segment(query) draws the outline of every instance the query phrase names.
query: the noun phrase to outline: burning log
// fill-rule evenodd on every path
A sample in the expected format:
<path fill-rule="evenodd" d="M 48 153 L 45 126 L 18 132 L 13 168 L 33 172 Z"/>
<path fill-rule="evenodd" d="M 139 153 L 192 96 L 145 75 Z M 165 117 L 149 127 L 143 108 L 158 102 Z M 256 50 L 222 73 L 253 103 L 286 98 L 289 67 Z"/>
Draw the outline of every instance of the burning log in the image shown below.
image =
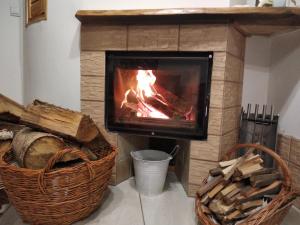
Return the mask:
<path fill-rule="evenodd" d="M 168 106 L 178 114 L 180 115 L 184 115 L 188 114 L 191 110 L 191 108 L 192 104 L 187 101 L 182 99 L 175 95 L 171 92 L 167 90 L 159 85 L 155 84 L 155 88 L 160 95 L 165 99 L 168 104 Z"/>
<path fill-rule="evenodd" d="M 185 100 L 181 99 L 169 91 L 160 86 L 155 84 L 156 78 L 151 70 L 139 70 L 137 76 L 136 75 L 137 84 L 135 89 L 130 89 L 125 92 L 124 99 L 121 104 L 121 108 L 125 106 L 137 112 L 137 116 L 140 117 L 156 118 L 165 119 L 180 119 L 189 120 L 194 117 L 191 116 L 192 112 L 192 104 L 187 103 Z M 137 105 L 138 109 L 135 109 Z"/>
<path fill-rule="evenodd" d="M 153 107 L 157 110 L 161 112 L 170 118 L 174 118 L 174 117 L 176 114 L 177 113 L 168 106 L 169 105 L 164 104 L 155 97 L 150 97 L 145 99 L 145 103 L 147 103 L 147 104 L 152 106 Z M 179 116 L 184 118 L 184 115 L 181 115 Z"/>

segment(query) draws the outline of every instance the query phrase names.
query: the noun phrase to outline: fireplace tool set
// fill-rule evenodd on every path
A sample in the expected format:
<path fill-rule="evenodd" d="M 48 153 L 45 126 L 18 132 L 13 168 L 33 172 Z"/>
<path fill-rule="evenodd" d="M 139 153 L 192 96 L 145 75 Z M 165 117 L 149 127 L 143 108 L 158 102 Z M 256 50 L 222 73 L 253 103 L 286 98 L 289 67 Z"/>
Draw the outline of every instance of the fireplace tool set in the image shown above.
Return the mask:
<path fill-rule="evenodd" d="M 267 105 L 260 106 L 259 104 L 255 104 L 254 109 L 254 113 L 252 109 L 252 104 L 248 104 L 246 111 L 242 107 L 241 112 L 240 135 L 239 139 L 239 143 L 258 143 L 262 145 L 266 146 L 271 149 L 275 149 L 276 141 L 277 128 L 279 116 L 274 114 L 274 107 L 272 106 L 268 107 Z M 265 154 L 261 152 L 264 162 L 264 166 L 269 167 L 273 167 L 273 162 L 272 158 Z M 245 152 L 241 149 L 240 154 L 242 154 Z"/>

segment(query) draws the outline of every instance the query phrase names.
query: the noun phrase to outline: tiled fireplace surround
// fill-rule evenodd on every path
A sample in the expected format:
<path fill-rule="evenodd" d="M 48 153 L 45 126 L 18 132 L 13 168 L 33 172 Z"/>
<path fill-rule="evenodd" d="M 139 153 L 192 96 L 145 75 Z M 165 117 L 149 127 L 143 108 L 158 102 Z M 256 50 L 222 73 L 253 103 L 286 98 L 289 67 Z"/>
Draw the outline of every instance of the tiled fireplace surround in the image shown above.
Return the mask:
<path fill-rule="evenodd" d="M 94 24 L 83 24 L 81 30 L 81 110 L 92 117 L 111 143 L 116 146 L 119 152 L 111 181 L 112 184 L 117 184 L 132 176 L 132 162 L 129 154 L 132 149 L 146 149 L 150 138 L 133 135 L 106 132 L 104 125 L 104 109 L 105 69 L 105 50 L 142 51 L 214 51 L 209 115 L 208 137 L 205 141 L 183 140 L 177 140 L 183 150 L 178 154 L 176 165 L 176 173 L 187 193 L 192 197 L 210 168 L 214 167 L 228 149 L 237 143 L 242 89 L 245 42 L 245 37 L 235 29 L 232 24 L 218 24 L 152 25 L 115 25 L 111 26 Z"/>

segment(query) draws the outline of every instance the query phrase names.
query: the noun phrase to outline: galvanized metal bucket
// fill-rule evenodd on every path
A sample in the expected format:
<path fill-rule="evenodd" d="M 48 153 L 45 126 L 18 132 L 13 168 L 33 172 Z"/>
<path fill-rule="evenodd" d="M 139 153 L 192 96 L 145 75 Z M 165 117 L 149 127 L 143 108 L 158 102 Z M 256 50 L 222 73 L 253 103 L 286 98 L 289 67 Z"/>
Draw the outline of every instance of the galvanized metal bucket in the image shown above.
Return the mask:
<path fill-rule="evenodd" d="M 161 151 L 153 150 L 149 150 L 131 151 L 131 155 L 133 159 L 135 175 L 136 185 L 138 191 L 142 194 L 148 196 L 153 196 L 161 194 L 163 191 L 164 186 L 167 173 L 170 160 L 176 155 L 179 149 L 179 145 L 176 145 L 172 152 L 169 154 L 165 152 Z"/>

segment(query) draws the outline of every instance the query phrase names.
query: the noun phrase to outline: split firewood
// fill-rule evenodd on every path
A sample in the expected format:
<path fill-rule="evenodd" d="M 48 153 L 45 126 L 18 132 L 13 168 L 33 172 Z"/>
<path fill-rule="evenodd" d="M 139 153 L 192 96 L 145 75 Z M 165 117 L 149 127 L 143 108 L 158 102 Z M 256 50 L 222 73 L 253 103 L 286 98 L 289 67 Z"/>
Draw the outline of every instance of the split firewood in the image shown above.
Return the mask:
<path fill-rule="evenodd" d="M 211 190 L 220 183 L 224 180 L 222 176 L 217 176 L 219 177 L 213 177 L 211 180 L 201 187 L 200 188 L 197 193 L 200 197 L 204 194 L 210 191 Z"/>
<path fill-rule="evenodd" d="M 238 194 L 239 192 L 240 194 L 240 192 L 243 187 L 244 186 L 240 184 L 240 187 L 235 189 L 229 193 L 225 196 L 223 197 L 226 198 L 226 197 L 230 198 Z"/>
<path fill-rule="evenodd" d="M 256 191 L 250 194 L 249 196 L 245 197 L 238 198 L 238 202 L 240 203 L 244 203 L 249 201 L 254 200 L 261 198 L 266 195 L 278 194 L 279 193 L 281 189 L 282 181 L 274 181 L 273 183 L 265 187 L 266 188 L 259 189 Z"/>
<path fill-rule="evenodd" d="M 281 173 L 277 172 L 276 173 L 268 174 L 259 175 L 250 177 L 251 185 L 258 188 L 264 187 L 271 184 L 272 183 L 276 180 L 282 179 Z"/>
<path fill-rule="evenodd" d="M 242 166 L 237 168 L 237 169 L 241 174 L 242 176 L 246 176 L 251 174 L 262 169 L 263 168 L 261 164 L 257 163 L 255 164 L 246 164 Z"/>
<path fill-rule="evenodd" d="M 238 183 L 232 183 L 226 187 L 220 192 L 223 197 L 227 195 L 231 192 L 232 192 L 237 189 L 239 189 L 240 186 L 242 186 Z"/>
<path fill-rule="evenodd" d="M 229 180 L 234 173 L 237 168 L 242 165 L 245 161 L 252 153 L 255 149 L 253 148 L 251 149 L 249 149 L 246 154 L 239 158 L 230 166 L 229 165 L 229 170 L 227 166 L 227 168 L 223 170 L 224 178 L 225 180 Z"/>
<path fill-rule="evenodd" d="M 25 112 L 21 116 L 21 121 L 26 124 L 34 128 L 37 128 L 47 132 L 52 132 L 52 133 L 66 137 L 70 137 L 75 139 L 80 142 L 88 142 L 92 140 L 97 136 L 99 132 L 97 127 L 90 117 L 81 113 L 61 108 L 41 101 L 35 100 L 32 104 L 27 107 Z"/>
<path fill-rule="evenodd" d="M 273 168 L 264 168 L 256 172 L 252 173 L 252 176 L 262 175 L 267 174 L 271 174 L 276 172 L 277 171 Z"/>
<path fill-rule="evenodd" d="M 240 158 L 236 158 L 238 159 L 227 160 L 229 161 L 223 161 L 219 162 L 219 166 L 223 168 L 226 167 L 230 166 L 236 163 Z"/>
<path fill-rule="evenodd" d="M 25 110 L 23 106 L 1 94 L 0 95 L 0 119 L 3 120 L 7 121 L 18 122 L 19 121 L 21 116 L 24 112 Z"/>
<path fill-rule="evenodd" d="M 231 175 L 232 176 L 234 174 L 236 167 L 237 160 L 235 163 L 229 166 L 222 170 L 222 172 L 225 178 L 227 177 L 227 179 L 229 179 Z"/>
<path fill-rule="evenodd" d="M 259 200 L 255 200 L 247 202 L 244 203 L 236 207 L 237 208 L 242 211 L 245 211 L 249 209 L 254 208 L 261 206 L 262 206 L 264 201 L 261 199 Z"/>
<path fill-rule="evenodd" d="M 209 171 L 210 175 L 214 177 L 217 176 L 222 175 L 222 169 L 219 167 L 215 168 L 214 168 Z"/>
<path fill-rule="evenodd" d="M 240 157 L 238 158 L 226 161 L 223 161 L 219 162 L 219 166 L 223 168 L 226 167 L 230 166 L 234 164 L 242 158 L 243 157 Z M 249 152 L 247 155 L 247 157 L 245 161 L 250 161 L 254 158 L 252 157 L 256 158 L 257 157 L 255 154 L 255 156 L 251 153 L 253 152 Z"/>
<path fill-rule="evenodd" d="M 243 213 L 247 216 L 249 216 L 254 214 L 260 210 L 265 206 L 266 206 L 266 202 L 263 202 L 263 205 L 250 210 Z"/>
<path fill-rule="evenodd" d="M 208 194 L 205 194 L 203 197 L 202 195 L 201 202 L 203 205 L 207 205 L 208 204 L 210 200 Z"/>
<path fill-rule="evenodd" d="M 223 218 L 223 221 L 227 222 L 231 221 L 241 215 L 243 213 L 239 210 L 236 210 L 234 211 L 228 215 Z"/>
<path fill-rule="evenodd" d="M 210 191 L 208 193 L 208 197 L 211 199 L 219 193 L 225 186 L 226 185 L 225 182 L 222 182 L 220 183 L 216 186 Z"/>
<path fill-rule="evenodd" d="M 204 205 L 199 206 L 201 207 L 202 212 L 208 215 L 211 215 L 212 213 L 210 209 Z"/>
<path fill-rule="evenodd" d="M 225 196 L 223 199 L 224 202 L 229 205 L 230 204 L 232 204 L 236 202 L 241 196 L 240 192 L 237 193 L 231 196 Z"/>
<path fill-rule="evenodd" d="M 234 174 L 233 181 L 237 181 L 236 182 L 240 181 L 244 179 L 250 178 L 252 176 L 267 174 L 269 174 L 275 172 L 275 169 L 271 168 L 263 168 L 257 171 L 252 173 L 253 174 L 248 174 L 244 176 L 243 176 L 239 173 Z"/>
<path fill-rule="evenodd" d="M 229 214 L 233 211 L 235 210 L 234 205 L 235 204 L 228 205 L 224 204 L 221 200 L 215 200 L 215 199 L 211 201 L 209 205 L 209 209 L 216 214 L 224 215 L 228 215 Z"/>
<path fill-rule="evenodd" d="M 241 193 L 241 195 L 246 197 L 250 196 L 250 195 L 258 190 L 257 188 L 250 186 L 246 186 L 240 191 Z"/>

